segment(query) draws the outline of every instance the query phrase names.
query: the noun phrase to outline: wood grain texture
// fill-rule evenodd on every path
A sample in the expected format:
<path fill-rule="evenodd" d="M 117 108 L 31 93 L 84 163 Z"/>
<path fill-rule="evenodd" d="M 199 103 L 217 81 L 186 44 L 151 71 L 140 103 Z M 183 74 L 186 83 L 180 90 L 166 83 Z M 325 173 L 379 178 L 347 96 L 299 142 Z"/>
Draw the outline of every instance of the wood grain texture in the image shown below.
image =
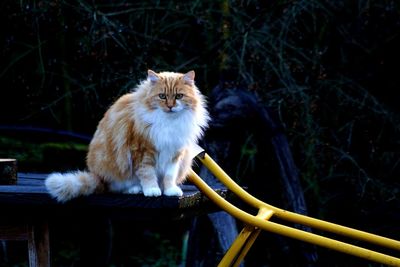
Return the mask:
<path fill-rule="evenodd" d="M 26 223 L 21 223 L 17 222 L 11 223 L 7 222 L 9 223 L 0 223 L 0 240 L 28 240 L 28 224 Z"/>
<path fill-rule="evenodd" d="M 12 184 L 16 184 L 17 182 L 17 160 L 15 159 L 0 159 L 0 184 L 4 184 L 7 185 Z"/>
<path fill-rule="evenodd" d="M 157 197 L 146 197 L 141 194 L 136 195 L 109 193 L 96 194 L 84 197 L 80 197 L 63 204 L 59 203 L 48 194 L 44 184 L 45 174 L 38 174 L 20 173 L 18 176 L 18 181 L 16 185 L 0 185 L 0 207 L 5 215 L 7 212 L 18 213 L 22 216 L 27 216 L 40 217 L 42 213 L 48 216 L 70 216 L 78 214 L 84 216 L 93 216 L 97 215 L 102 216 L 145 220 L 168 219 L 180 219 L 198 214 L 202 214 L 216 211 L 217 207 L 193 185 L 184 185 L 182 188 L 184 192 L 183 196 L 179 197 L 169 197 L 165 196 Z M 214 188 L 223 197 L 227 197 L 227 190 L 222 188 Z"/>
<path fill-rule="evenodd" d="M 141 194 L 137 195 L 106 193 L 77 198 L 63 204 L 56 201 L 49 195 L 44 185 L 46 174 L 39 174 L 19 173 L 16 185 L 0 185 L 0 208 L 3 218 L 0 222 L 0 240 L 27 240 L 29 260 L 29 266 L 34 267 L 38 266 L 45 267 L 50 266 L 50 247 L 48 222 L 53 223 L 62 220 L 74 218 L 79 218 L 80 222 L 86 225 L 93 225 L 93 222 L 108 222 L 113 219 L 158 224 L 164 220 L 179 220 L 217 211 L 217 207 L 195 187 L 187 184 L 182 187 L 184 194 L 180 197 L 146 197 Z M 110 250 L 109 246 L 103 246 L 111 241 L 106 238 L 102 244 L 98 244 L 99 249 L 95 252 L 104 250 L 106 255 Z M 214 188 L 223 198 L 228 196 L 227 190 L 223 188 Z M 81 256 L 84 262 L 93 263 L 91 254 Z M 93 237 L 86 236 L 87 247 L 93 248 Z M 93 236 L 98 236 L 99 231 L 105 230 L 101 227 L 93 230 Z"/>
<path fill-rule="evenodd" d="M 28 234 L 28 243 L 29 267 L 46 267 L 50 266 L 50 254 L 49 231 L 48 224 L 45 220 L 39 223 L 37 222 L 29 225 Z"/>

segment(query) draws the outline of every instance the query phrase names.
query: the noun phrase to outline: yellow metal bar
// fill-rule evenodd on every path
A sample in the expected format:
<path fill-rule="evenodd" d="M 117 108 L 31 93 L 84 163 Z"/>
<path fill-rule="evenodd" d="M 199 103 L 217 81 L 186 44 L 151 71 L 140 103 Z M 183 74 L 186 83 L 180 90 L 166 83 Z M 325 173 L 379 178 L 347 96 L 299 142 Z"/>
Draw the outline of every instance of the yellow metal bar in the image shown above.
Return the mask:
<path fill-rule="evenodd" d="M 231 246 L 226 252 L 224 256 L 218 265 L 218 267 L 233 266 L 242 250 L 245 244 L 251 235 L 256 229 L 254 226 L 246 225 L 242 230 L 234 241 Z"/>
<path fill-rule="evenodd" d="M 189 180 L 193 183 L 216 204 L 222 209 L 226 211 L 238 219 L 244 222 L 255 226 L 261 229 L 310 243 L 359 257 L 369 260 L 393 266 L 400 266 L 400 259 L 387 255 L 363 248 L 352 245 L 332 239 L 324 237 L 318 235 L 293 228 L 268 221 L 263 220 L 239 209 L 221 197 L 211 188 L 192 170 L 189 175 Z"/>
<path fill-rule="evenodd" d="M 252 232 L 247 241 L 244 245 L 242 249 L 236 259 L 234 265 L 233 263 L 233 267 L 237 267 L 243 260 L 259 235 L 261 231 L 261 229 L 257 227 L 254 227 Z M 259 212 L 256 217 L 257 217 L 263 220 L 268 220 L 272 217 L 273 213 L 274 212 L 263 208 L 259 210 Z"/>
<path fill-rule="evenodd" d="M 236 259 L 233 265 L 231 266 L 236 267 L 240 265 L 240 264 L 243 260 L 259 235 L 261 231 L 261 229 L 257 228 L 256 227 L 249 237 L 247 241 L 244 245 L 242 249 L 239 254 L 240 255 L 237 255 Z"/>
<path fill-rule="evenodd" d="M 275 212 L 279 212 L 279 210 L 273 206 L 267 204 L 263 202 L 249 194 L 233 181 L 225 172 L 208 154 L 204 153 L 197 157 L 205 166 L 208 169 L 230 190 L 248 204 L 254 207 L 259 209 L 264 207 Z"/>
<path fill-rule="evenodd" d="M 250 225 L 246 225 L 242 230 L 231 246 L 225 254 L 218 266 L 220 267 L 227 266 L 238 266 L 248 252 L 251 247 L 258 236 L 260 232 L 260 229 L 254 226 Z M 272 210 L 261 209 L 256 217 L 258 217 L 264 220 L 268 220 L 273 214 Z"/>
<path fill-rule="evenodd" d="M 277 217 L 291 222 L 309 226 L 313 228 L 337 234 L 359 240 L 400 251 L 400 241 L 380 236 L 351 228 L 328 222 L 303 215 L 281 209 L 265 203 L 252 196 L 233 181 L 215 161 L 205 153 L 202 157 L 198 157 L 201 162 L 230 190 L 233 192 L 246 202 L 251 205 L 257 208 L 261 208 L 263 207 L 272 210 Z"/>

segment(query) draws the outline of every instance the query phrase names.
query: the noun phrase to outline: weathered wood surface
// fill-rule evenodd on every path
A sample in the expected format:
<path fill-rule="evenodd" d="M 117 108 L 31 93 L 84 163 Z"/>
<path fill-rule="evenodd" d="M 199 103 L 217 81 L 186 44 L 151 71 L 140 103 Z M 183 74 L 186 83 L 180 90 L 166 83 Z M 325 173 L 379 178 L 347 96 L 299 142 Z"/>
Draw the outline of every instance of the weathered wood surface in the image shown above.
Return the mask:
<path fill-rule="evenodd" d="M 75 199 L 63 204 L 56 201 L 49 195 L 44 185 L 46 174 L 35 174 L 19 173 L 17 185 L 0 185 L 0 208 L 2 212 L 0 224 L 0 240 L 28 240 L 29 263 L 31 267 L 38 266 L 45 267 L 50 266 L 50 250 L 49 229 L 48 222 L 54 226 L 63 221 L 79 218 L 79 223 L 82 228 L 81 266 L 107 266 L 111 251 L 112 237 L 106 233 L 109 229 L 111 220 L 124 220 L 151 225 L 158 224 L 163 220 L 179 220 L 213 212 L 219 209 L 193 185 L 183 185 L 184 196 L 180 197 L 145 197 L 141 194 L 136 195 L 105 193 Z M 221 187 L 213 187 L 224 199 L 229 196 L 228 191 Z M 97 260 L 93 260 L 94 256 Z"/>
<path fill-rule="evenodd" d="M 15 222 L 14 223 L 10 223 L 0 224 L 0 240 L 28 240 L 28 223 Z"/>
<path fill-rule="evenodd" d="M 3 220 L 0 223 L 0 240 L 10 240 L 27 241 L 28 247 L 28 259 L 30 267 L 46 267 L 50 266 L 50 251 L 49 230 L 47 221 L 43 220 L 39 220 L 35 222 L 24 222 L 20 221 L 6 222 L 5 224 Z"/>
<path fill-rule="evenodd" d="M 32 267 L 36 266 L 39 267 L 45 267 L 50 266 L 50 251 L 49 230 L 48 223 L 45 221 L 38 223 L 33 223 L 29 225 L 28 230 L 28 250 L 29 266 Z"/>
<path fill-rule="evenodd" d="M 15 159 L 0 159 L 0 185 L 16 184 L 17 182 L 17 160 Z"/>
<path fill-rule="evenodd" d="M 45 174 L 34 174 L 20 173 L 18 181 L 16 185 L 0 185 L 0 204 L 3 214 L 8 212 L 19 213 L 23 216 L 35 216 L 35 213 L 51 216 L 59 215 L 66 216 L 79 212 L 83 215 L 90 215 L 97 214 L 105 216 L 114 216 L 135 219 L 180 219 L 198 214 L 216 211 L 217 207 L 193 185 L 183 185 L 184 196 L 180 197 L 146 197 L 141 194 L 135 195 L 110 193 L 96 194 L 90 196 L 77 198 L 64 204 L 59 203 L 49 195 L 44 185 Z M 223 198 L 227 198 L 227 190 L 221 187 L 214 188 Z"/>

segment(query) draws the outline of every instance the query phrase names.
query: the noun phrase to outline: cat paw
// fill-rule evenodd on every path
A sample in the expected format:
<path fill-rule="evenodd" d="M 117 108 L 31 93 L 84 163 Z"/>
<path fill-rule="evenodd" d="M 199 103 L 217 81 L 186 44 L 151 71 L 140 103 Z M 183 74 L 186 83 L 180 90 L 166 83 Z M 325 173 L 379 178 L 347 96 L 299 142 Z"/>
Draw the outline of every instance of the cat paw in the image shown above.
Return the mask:
<path fill-rule="evenodd" d="M 142 189 L 140 185 L 135 185 L 133 186 L 129 188 L 128 187 L 127 193 L 130 194 L 138 194 L 142 192 Z"/>
<path fill-rule="evenodd" d="M 183 192 L 180 187 L 176 186 L 172 186 L 164 190 L 164 195 L 169 196 L 182 196 L 183 194 Z"/>
<path fill-rule="evenodd" d="M 148 188 L 143 188 L 143 192 L 144 196 L 153 197 L 161 196 L 161 189 L 158 187 L 152 187 Z"/>

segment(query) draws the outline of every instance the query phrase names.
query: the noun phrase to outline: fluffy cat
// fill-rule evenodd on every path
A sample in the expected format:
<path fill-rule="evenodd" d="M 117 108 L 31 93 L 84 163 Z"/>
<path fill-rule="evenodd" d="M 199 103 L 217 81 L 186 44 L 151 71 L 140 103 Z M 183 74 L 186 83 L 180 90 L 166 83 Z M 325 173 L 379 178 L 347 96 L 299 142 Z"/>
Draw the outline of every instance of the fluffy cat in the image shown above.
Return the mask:
<path fill-rule="evenodd" d="M 107 190 L 132 194 L 142 193 L 146 196 L 182 196 L 182 191 L 178 185 L 184 181 L 192 163 L 192 150 L 208 125 L 209 118 L 204 97 L 194 83 L 195 71 L 190 71 L 184 74 L 172 72 L 165 72 L 157 73 L 149 69 L 147 79 L 141 82 L 132 93 L 125 94 L 116 101 L 108 110 L 100 122 L 89 146 L 87 157 L 87 163 L 88 171 L 81 171 L 66 173 L 53 173 L 48 176 L 45 182 L 48 192 L 61 203 L 82 195 L 86 195 Z"/>

